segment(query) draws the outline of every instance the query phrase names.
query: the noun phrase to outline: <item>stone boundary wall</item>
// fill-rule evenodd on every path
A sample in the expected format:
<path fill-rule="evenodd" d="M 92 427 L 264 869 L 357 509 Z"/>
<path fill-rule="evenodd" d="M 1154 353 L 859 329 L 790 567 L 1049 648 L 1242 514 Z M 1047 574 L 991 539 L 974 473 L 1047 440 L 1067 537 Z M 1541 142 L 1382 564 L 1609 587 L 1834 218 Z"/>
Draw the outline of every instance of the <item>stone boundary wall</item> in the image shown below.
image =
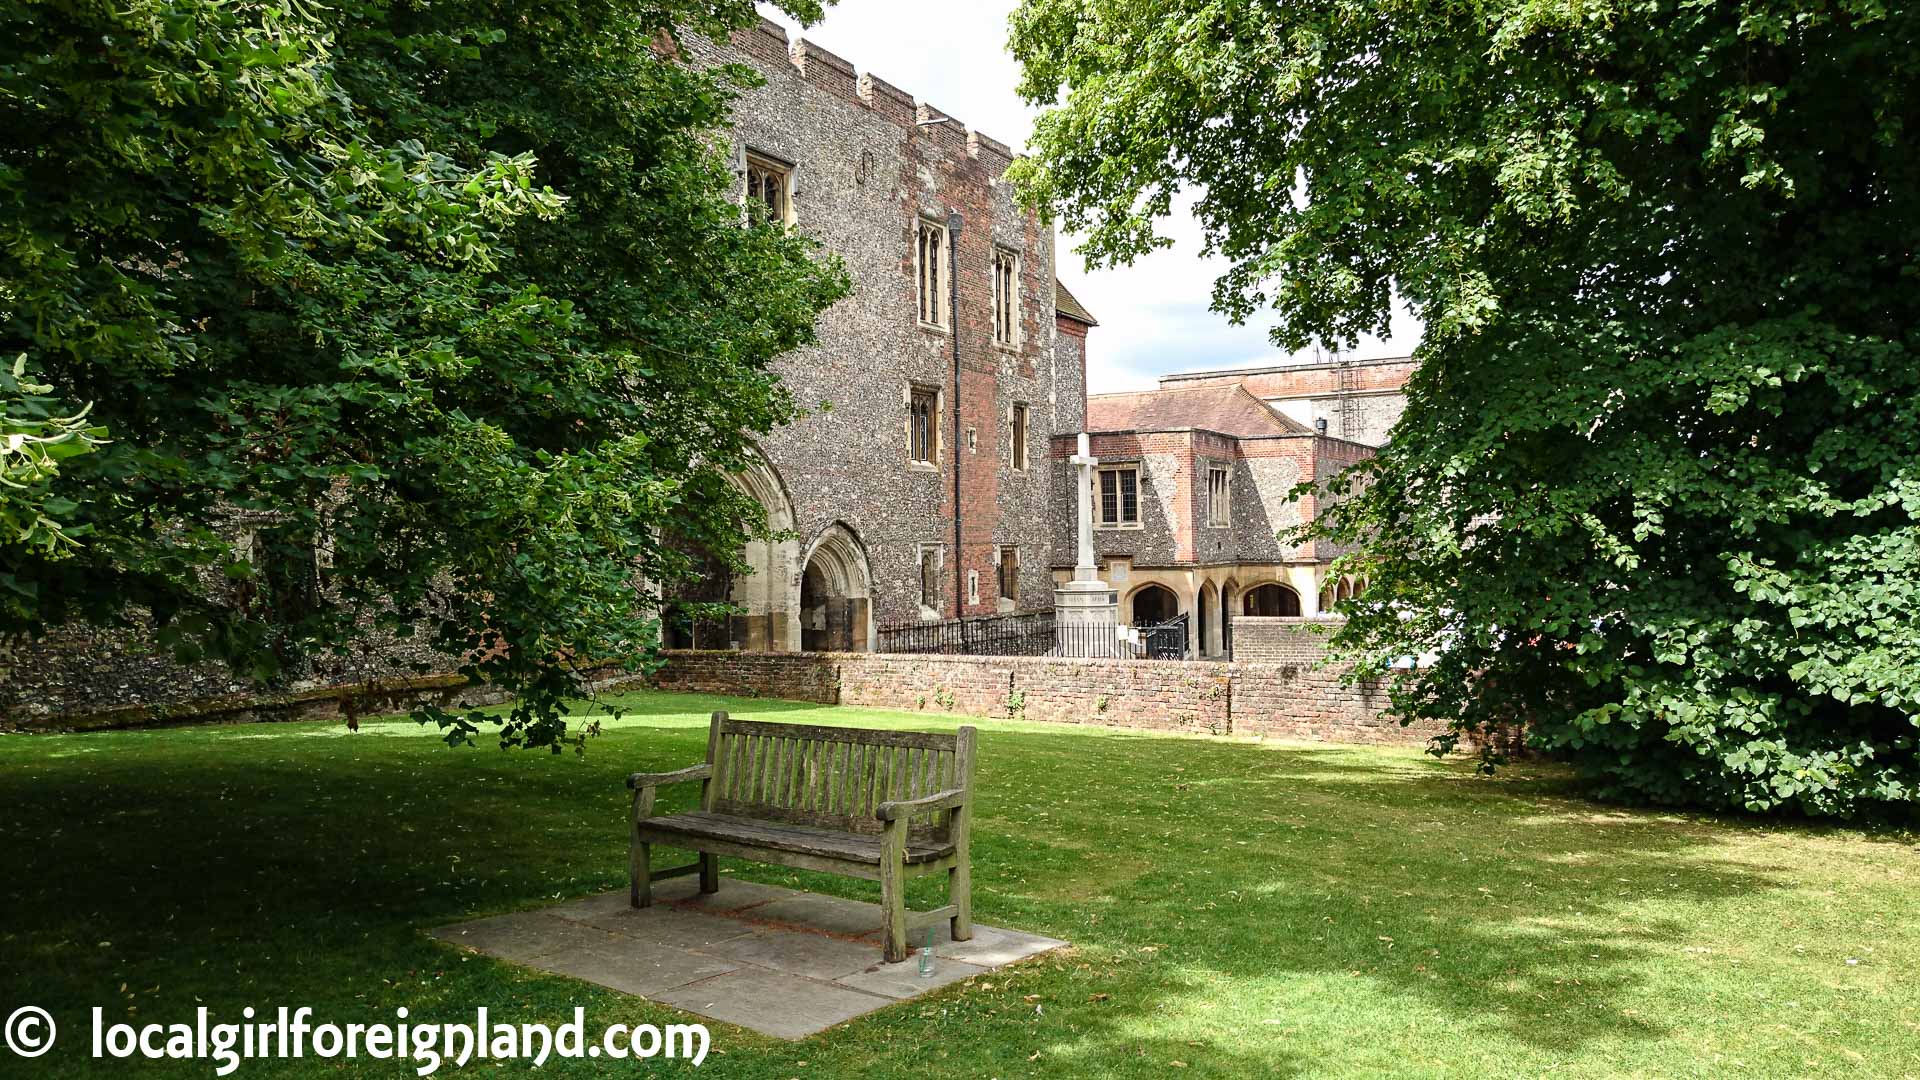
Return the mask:
<path fill-rule="evenodd" d="M 221 694 L 208 697 L 52 713 L 0 712 L 0 733 L 61 732 L 131 729 L 199 724 L 233 724 L 316 720 L 406 712 L 428 702 L 447 708 L 491 705 L 510 700 L 510 695 L 494 687 L 471 683 L 464 675 L 444 674 L 304 687 L 288 690 Z"/>
<path fill-rule="evenodd" d="M 1343 685 L 1341 667 L 1300 663 L 1151 661 L 1062 658 L 849 653 L 745 653 L 689 650 L 664 653 L 665 664 L 646 684 L 662 690 L 770 697 L 821 703 L 1223 735 L 1251 735 L 1339 742 L 1422 746 L 1441 729 L 1430 724 L 1405 727 L 1387 714 L 1387 691 L 1380 684 Z"/>

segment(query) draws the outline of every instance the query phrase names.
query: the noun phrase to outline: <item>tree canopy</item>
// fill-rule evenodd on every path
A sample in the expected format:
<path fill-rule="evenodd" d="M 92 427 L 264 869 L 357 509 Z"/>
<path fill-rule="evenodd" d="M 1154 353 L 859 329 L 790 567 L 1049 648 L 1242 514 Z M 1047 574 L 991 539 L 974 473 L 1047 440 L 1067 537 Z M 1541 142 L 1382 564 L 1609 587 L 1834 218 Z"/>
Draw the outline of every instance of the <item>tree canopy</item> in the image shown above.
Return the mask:
<path fill-rule="evenodd" d="M 1358 545 L 1370 587 L 1335 640 L 1373 674 L 1403 655 L 1434 655 L 1394 691 L 1403 716 L 1446 720 L 1458 735 L 1521 727 L 1532 744 L 1576 762 L 1606 795 L 1843 817 L 1912 805 L 1920 791 L 1920 281 L 1920 144 L 1915 141 L 1918 11 L 1873 0 L 1492 0 L 1279 0 L 1027 0 L 1012 22 L 1027 97 L 1048 107 L 1018 175 L 1032 200 L 1055 209 L 1095 263 L 1124 262 L 1162 242 L 1154 230 L 1179 189 L 1192 189 L 1209 247 L 1231 263 L 1214 290 L 1217 309 L 1239 320 L 1271 312 L 1277 345 L 1344 344 L 1385 328 L 1396 294 L 1426 323 L 1406 412 L 1380 456 L 1344 478 L 1311 534 Z"/>
<path fill-rule="evenodd" d="M 721 35 L 757 18 L 749 0 L 560 4 L 138 0 L 12 0 L 0 5 L 0 357 L 25 359 L 14 381 L 0 384 L 7 430 L 57 437 L 28 478 L 0 489 L 0 631 L 31 634 L 76 619 L 109 626 L 148 619 L 182 658 L 214 657 L 267 679 L 297 674 L 311 658 L 413 633 L 518 696 L 504 742 L 557 746 L 586 665 L 639 663 L 657 641 L 657 592 L 690 571 L 687 547 L 732 551 L 756 516 L 725 481 L 760 434 L 796 412 L 768 362 L 813 338 L 816 316 L 849 289 L 839 264 L 779 225 L 743 218 L 721 133 L 747 68 L 700 69 L 678 59 L 677 34 Z M 471 735 L 474 719 L 437 714 L 454 742 Z M 780 5 L 803 19 L 820 14 L 812 0 Z"/>

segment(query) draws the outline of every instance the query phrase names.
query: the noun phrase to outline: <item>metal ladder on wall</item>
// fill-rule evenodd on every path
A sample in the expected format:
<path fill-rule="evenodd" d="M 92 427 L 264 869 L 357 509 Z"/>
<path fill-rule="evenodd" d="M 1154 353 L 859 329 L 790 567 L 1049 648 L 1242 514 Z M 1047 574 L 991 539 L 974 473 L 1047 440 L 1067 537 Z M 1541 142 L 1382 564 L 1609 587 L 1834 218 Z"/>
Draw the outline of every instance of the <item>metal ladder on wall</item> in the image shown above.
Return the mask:
<path fill-rule="evenodd" d="M 1354 438 L 1357 421 L 1353 399 L 1358 390 L 1358 375 L 1351 359 L 1336 357 L 1335 363 L 1336 385 L 1336 406 L 1340 439 Z"/>

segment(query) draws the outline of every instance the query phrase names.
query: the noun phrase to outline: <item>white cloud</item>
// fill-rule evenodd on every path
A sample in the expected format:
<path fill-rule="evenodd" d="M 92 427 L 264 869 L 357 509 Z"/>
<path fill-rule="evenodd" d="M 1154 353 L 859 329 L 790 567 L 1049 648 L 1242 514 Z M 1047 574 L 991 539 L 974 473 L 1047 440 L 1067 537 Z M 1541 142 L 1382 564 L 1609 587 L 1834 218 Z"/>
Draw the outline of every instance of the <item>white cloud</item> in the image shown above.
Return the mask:
<path fill-rule="evenodd" d="M 1094 392 L 1152 388 L 1158 375 L 1177 371 L 1280 363 L 1288 359 L 1268 343 L 1270 320 L 1237 327 L 1209 309 L 1213 281 L 1225 270 L 1222 261 L 1201 259 L 1199 226 L 1180 211 L 1165 227 L 1175 246 L 1151 254 L 1126 267 L 1089 272 L 1071 251 L 1072 237 L 1062 236 L 1058 276 L 1102 323 L 1089 337 L 1089 384 Z M 784 14 L 762 5 L 764 15 L 786 26 L 791 37 L 803 36 L 968 125 L 1019 150 L 1031 133 L 1034 111 L 1016 94 L 1020 68 L 1006 48 L 1007 20 L 1015 5 L 1009 0 L 989 0 L 959 5 L 918 0 L 839 0 L 816 27 L 804 28 Z M 1358 356 L 1405 354 L 1418 339 L 1418 323 L 1402 312 L 1390 339 L 1362 341 Z"/>

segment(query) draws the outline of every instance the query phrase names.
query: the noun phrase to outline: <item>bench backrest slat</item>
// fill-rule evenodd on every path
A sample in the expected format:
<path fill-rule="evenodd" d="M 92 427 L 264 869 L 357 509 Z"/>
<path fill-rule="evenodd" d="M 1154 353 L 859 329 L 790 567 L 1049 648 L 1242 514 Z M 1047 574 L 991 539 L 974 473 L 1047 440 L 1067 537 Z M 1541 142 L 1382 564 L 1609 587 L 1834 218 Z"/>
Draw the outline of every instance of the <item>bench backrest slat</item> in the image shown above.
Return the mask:
<path fill-rule="evenodd" d="M 810 825 L 872 835 L 884 828 L 873 814 L 881 802 L 918 798 L 971 783 L 970 770 L 960 756 L 960 735 L 939 733 L 891 731 L 738 720 L 716 712 L 710 731 L 708 760 L 715 766 L 704 805 L 707 810 L 751 818 Z M 937 812 L 916 817 L 909 825 L 910 837 L 944 839 L 948 813 Z"/>

